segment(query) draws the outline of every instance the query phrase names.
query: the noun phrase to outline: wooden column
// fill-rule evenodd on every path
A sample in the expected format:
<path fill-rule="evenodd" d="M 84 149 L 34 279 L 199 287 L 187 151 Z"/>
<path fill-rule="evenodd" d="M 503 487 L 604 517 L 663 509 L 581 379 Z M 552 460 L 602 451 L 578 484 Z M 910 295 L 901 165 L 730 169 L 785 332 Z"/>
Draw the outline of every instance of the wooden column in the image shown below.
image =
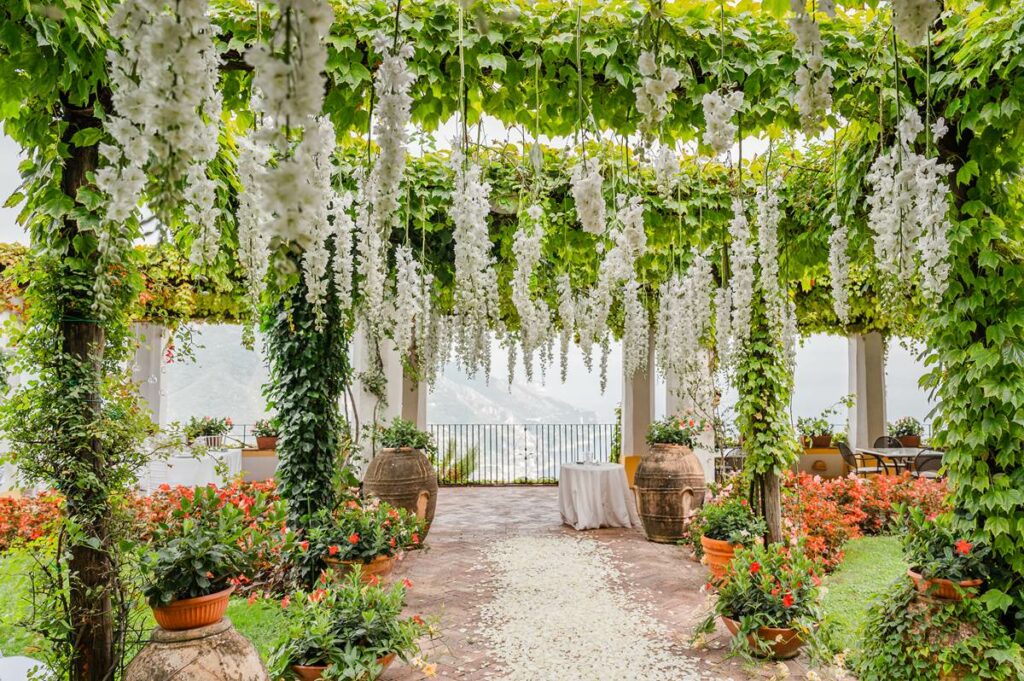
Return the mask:
<path fill-rule="evenodd" d="M 849 336 L 848 356 L 849 360 L 849 388 L 855 395 L 855 402 L 849 413 L 849 441 L 852 448 L 872 446 L 876 438 L 886 433 L 885 368 L 885 345 L 883 337 L 877 331 L 866 334 L 854 334 Z"/>

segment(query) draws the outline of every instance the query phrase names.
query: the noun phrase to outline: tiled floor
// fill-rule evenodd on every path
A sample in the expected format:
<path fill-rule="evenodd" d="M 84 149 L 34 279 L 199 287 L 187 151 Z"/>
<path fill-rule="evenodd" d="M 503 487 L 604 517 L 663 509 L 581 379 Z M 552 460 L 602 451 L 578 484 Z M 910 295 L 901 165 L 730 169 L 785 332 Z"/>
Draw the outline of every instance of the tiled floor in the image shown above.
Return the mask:
<path fill-rule="evenodd" d="M 479 606 L 490 598 L 482 585 L 489 575 L 481 554 L 484 547 L 497 538 L 514 534 L 575 533 L 573 529 L 560 524 L 556 487 L 490 487 L 486 488 L 441 488 L 427 550 L 409 553 L 394 574 L 411 579 L 415 585 L 409 594 L 409 612 L 438 617 L 441 633 L 437 640 L 425 642 L 424 649 L 429 661 L 437 664 L 437 677 L 476 680 L 500 678 L 489 670 L 494 657 L 477 635 Z M 604 529 L 589 531 L 585 535 L 605 544 L 616 558 L 618 569 L 630 579 L 632 596 L 652 604 L 654 612 L 672 633 L 673 642 L 690 657 L 700 659 L 708 679 L 804 679 L 806 667 L 800 659 L 788 662 L 783 670 L 775 663 L 746 669 L 738 659 L 726 657 L 727 634 L 721 627 L 702 650 L 693 650 L 689 644 L 694 624 L 702 618 L 707 600 L 700 590 L 707 577 L 706 569 L 689 557 L 689 552 L 681 547 L 647 542 L 641 529 Z M 397 663 L 382 676 L 382 681 L 410 681 L 424 677 L 421 673 Z M 572 679 L 554 679 L 550 681 L 588 681 Z"/>

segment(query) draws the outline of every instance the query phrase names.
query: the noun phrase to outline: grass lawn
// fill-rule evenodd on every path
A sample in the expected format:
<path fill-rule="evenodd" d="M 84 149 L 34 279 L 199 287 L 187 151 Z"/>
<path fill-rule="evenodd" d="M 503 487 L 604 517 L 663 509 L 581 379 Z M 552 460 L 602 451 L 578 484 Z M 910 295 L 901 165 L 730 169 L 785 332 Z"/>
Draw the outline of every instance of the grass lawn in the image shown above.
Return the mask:
<path fill-rule="evenodd" d="M 905 573 L 907 566 L 903 559 L 898 537 L 878 536 L 852 540 L 845 545 L 845 560 L 838 570 L 823 581 L 828 590 L 823 599 L 823 607 L 828 618 L 836 624 L 838 643 L 847 649 L 858 650 L 860 643 L 859 630 L 875 595 L 882 593 L 893 580 Z"/>

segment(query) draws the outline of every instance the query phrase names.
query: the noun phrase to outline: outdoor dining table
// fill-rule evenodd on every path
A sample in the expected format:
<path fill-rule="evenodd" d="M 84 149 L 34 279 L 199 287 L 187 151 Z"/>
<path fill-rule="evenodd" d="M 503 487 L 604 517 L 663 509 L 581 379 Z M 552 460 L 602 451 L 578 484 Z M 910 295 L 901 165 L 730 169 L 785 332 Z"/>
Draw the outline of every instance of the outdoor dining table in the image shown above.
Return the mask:
<path fill-rule="evenodd" d="M 897 469 L 909 469 L 914 459 L 924 450 L 919 447 L 901 447 L 897 448 L 877 447 L 860 447 L 856 449 L 860 454 L 880 457 L 892 462 Z"/>
<path fill-rule="evenodd" d="M 639 527 L 640 521 L 634 499 L 628 485 L 624 466 L 612 463 L 576 463 L 561 465 L 558 486 L 558 500 L 562 521 L 578 530 L 593 529 L 604 527 Z"/>

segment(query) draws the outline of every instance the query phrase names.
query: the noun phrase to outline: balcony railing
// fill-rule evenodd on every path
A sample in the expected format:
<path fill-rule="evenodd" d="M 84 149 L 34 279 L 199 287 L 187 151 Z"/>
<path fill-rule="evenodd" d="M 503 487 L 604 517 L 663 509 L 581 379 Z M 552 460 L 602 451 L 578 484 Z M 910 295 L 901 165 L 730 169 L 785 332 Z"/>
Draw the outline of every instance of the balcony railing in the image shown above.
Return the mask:
<path fill-rule="evenodd" d="M 557 482 L 561 464 L 585 460 L 608 461 L 615 435 L 615 424 L 429 424 L 429 429 L 438 447 L 438 455 L 435 464 L 440 484 L 454 485 L 515 484 L 540 484 Z"/>

